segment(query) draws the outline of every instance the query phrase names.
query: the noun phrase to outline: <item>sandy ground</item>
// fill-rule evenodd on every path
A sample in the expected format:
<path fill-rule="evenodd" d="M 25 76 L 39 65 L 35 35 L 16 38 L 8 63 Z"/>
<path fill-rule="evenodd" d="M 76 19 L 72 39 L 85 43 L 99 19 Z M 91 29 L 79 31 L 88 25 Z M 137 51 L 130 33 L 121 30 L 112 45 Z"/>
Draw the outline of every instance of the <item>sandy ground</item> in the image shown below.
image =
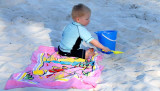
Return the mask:
<path fill-rule="evenodd" d="M 32 54 L 40 45 L 53 46 L 57 47 L 59 43 L 61 38 L 61 34 L 64 26 L 70 22 L 71 22 L 71 18 L 70 14 L 72 6 L 78 3 L 83 3 L 90 7 L 92 11 L 91 21 L 87 28 L 93 36 L 97 39 L 96 33 L 95 35 L 94 32 L 102 30 L 118 30 L 116 50 L 123 51 L 123 54 L 115 55 L 113 54 L 109 55 L 105 55 L 103 61 L 100 63 L 106 66 L 102 72 L 101 80 L 96 88 L 90 90 L 103 91 L 160 91 L 160 55 L 160 40 L 159 36 L 160 36 L 159 26 L 160 22 L 160 10 L 159 12 L 160 4 L 160 0 L 133 0 L 135 1 L 127 0 L 103 0 L 99 1 L 97 0 L 93 1 L 85 0 L 81 1 L 81 0 L 76 1 L 72 0 L 53 0 L 55 1 L 49 0 L 45 1 L 39 0 L 11 0 L 13 1 L 5 0 L 1 0 L 0 3 L 0 91 L 3 91 L 5 84 L 11 75 L 12 74 L 23 70 L 31 63 L 30 59 Z M 30 90 L 39 91 L 59 91 L 55 89 L 47 89 L 32 87 L 28 88 L 20 88 L 8 90 L 9 91 L 26 91 Z M 75 89 L 68 89 L 66 90 L 60 90 L 63 91 L 82 91 Z M 92 45 L 86 45 L 87 48 Z"/>

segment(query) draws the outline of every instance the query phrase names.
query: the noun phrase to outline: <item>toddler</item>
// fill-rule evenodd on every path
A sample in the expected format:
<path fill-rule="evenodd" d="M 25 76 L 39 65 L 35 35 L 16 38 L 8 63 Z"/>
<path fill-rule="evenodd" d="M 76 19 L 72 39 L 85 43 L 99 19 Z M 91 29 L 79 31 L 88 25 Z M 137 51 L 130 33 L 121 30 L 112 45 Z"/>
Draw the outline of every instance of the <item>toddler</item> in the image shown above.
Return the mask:
<path fill-rule="evenodd" d="M 93 48 L 87 49 L 89 50 L 80 49 L 80 45 L 82 41 L 82 40 L 88 43 L 90 43 L 96 47 L 97 47 L 105 51 L 106 52 L 110 51 L 110 49 L 104 46 L 98 41 L 91 36 L 91 35 L 85 27 L 86 26 L 88 25 L 90 21 L 91 11 L 88 7 L 82 4 L 77 4 L 79 5 L 75 5 L 72 10 L 72 16 L 73 22 L 66 26 L 63 31 L 62 36 L 62 38 L 59 46 L 58 47 L 58 51 L 60 55 L 65 56 L 73 57 L 77 57 L 85 59 L 87 59 L 90 57 L 88 56 L 93 56 L 94 54 L 94 50 Z"/>

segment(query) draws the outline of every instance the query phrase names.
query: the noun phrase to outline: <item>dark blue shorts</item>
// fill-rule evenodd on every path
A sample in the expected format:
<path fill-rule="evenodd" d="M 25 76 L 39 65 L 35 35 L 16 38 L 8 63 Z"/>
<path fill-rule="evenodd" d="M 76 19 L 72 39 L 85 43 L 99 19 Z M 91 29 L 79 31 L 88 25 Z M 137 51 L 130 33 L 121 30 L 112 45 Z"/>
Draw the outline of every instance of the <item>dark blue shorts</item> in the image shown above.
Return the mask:
<path fill-rule="evenodd" d="M 85 54 L 86 50 L 83 49 L 71 50 L 71 53 L 61 51 L 59 47 L 58 48 L 58 53 L 63 56 L 74 57 L 82 58 L 85 59 Z"/>

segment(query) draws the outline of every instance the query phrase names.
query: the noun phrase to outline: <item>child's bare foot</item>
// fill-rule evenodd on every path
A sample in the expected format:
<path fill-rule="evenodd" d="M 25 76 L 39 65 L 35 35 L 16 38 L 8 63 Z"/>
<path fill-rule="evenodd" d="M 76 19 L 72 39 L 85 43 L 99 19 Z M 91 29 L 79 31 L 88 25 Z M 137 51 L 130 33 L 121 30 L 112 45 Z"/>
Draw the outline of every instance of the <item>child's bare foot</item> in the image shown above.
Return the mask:
<path fill-rule="evenodd" d="M 95 49 L 91 48 L 87 50 L 85 55 L 85 59 L 87 59 L 91 56 L 94 56 L 95 55 L 94 50 Z"/>

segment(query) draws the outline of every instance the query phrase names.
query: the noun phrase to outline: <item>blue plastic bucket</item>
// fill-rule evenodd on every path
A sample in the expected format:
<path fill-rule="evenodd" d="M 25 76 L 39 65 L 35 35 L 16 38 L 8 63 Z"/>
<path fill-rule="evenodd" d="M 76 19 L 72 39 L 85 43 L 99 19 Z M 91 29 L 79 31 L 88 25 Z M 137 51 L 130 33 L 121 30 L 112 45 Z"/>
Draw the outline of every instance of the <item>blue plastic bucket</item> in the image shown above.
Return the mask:
<path fill-rule="evenodd" d="M 115 30 L 106 30 L 104 31 L 100 31 L 94 32 L 97 34 L 99 42 L 103 45 L 109 48 L 110 50 L 114 50 L 115 52 L 116 45 L 117 31 Z M 108 54 L 113 53 L 111 52 L 103 52 L 101 49 L 101 52 Z"/>

